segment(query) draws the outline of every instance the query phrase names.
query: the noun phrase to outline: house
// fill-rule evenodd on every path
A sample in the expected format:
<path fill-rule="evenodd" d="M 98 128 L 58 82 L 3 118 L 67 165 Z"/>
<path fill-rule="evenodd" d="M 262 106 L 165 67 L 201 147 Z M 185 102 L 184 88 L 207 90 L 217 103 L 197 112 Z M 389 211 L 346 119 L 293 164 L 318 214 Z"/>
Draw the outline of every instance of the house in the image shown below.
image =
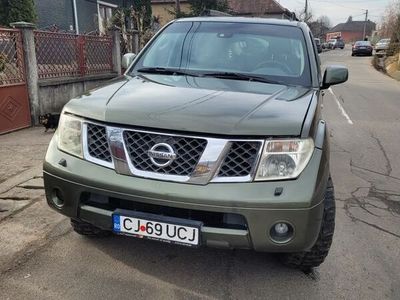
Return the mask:
<path fill-rule="evenodd" d="M 229 13 L 236 16 L 255 17 L 287 19 L 296 19 L 295 13 L 290 11 L 282 6 L 275 0 L 228 0 L 228 4 L 230 9 Z M 174 19 L 173 13 L 175 9 L 175 0 L 152 0 L 152 7 L 153 15 L 159 18 L 160 25 L 163 25 Z M 185 13 L 190 13 L 190 5 L 188 0 L 180 0 L 180 10 Z"/>
<path fill-rule="evenodd" d="M 157 18 L 159 23 L 162 25 L 164 25 L 175 18 L 174 14 L 175 10 L 175 0 L 151 0 L 152 6 L 152 14 Z M 185 13 L 189 13 L 190 11 L 190 5 L 188 0 L 180 0 L 180 8 L 181 12 Z"/>
<path fill-rule="evenodd" d="M 275 0 L 245 0 L 247 1 L 239 0 L 228 0 L 228 3 L 231 9 L 231 14 L 238 16 L 252 17 L 273 18 L 282 19 L 297 20 L 295 13 L 288 10 Z"/>
<path fill-rule="evenodd" d="M 326 34 L 326 40 L 334 38 L 341 37 L 344 41 L 348 43 L 364 39 L 364 26 L 365 28 L 365 36 L 370 37 L 376 28 L 376 23 L 369 20 L 367 21 L 353 21 L 351 16 L 349 17 L 346 23 L 341 23 L 335 26 L 330 30 Z"/>
<path fill-rule="evenodd" d="M 40 30 L 55 25 L 59 30 L 78 33 L 88 33 L 96 31 L 105 33 L 107 27 L 111 22 L 113 16 L 116 9 L 120 7 L 129 7 L 132 0 L 47 0 L 34 0 L 38 19 L 37 26 Z M 275 0 L 228 0 L 231 14 L 239 16 L 258 17 L 286 19 L 296 19 L 295 14 L 282 6 Z M 164 25 L 174 18 L 175 4 L 175 0 L 151 0 L 153 16 L 157 18 L 160 25 Z M 190 5 L 188 0 L 180 0 L 180 8 L 183 13 L 190 13 Z M 131 28 L 131 22 L 126 19 L 127 29 Z"/>
<path fill-rule="evenodd" d="M 37 28 L 48 28 L 49 26 L 56 25 L 59 30 L 81 33 L 87 33 L 95 31 L 105 32 L 107 26 L 111 21 L 114 11 L 119 7 L 127 7 L 129 1 L 123 0 L 108 0 L 104 1 L 94 0 L 34 0 L 38 17 Z"/>

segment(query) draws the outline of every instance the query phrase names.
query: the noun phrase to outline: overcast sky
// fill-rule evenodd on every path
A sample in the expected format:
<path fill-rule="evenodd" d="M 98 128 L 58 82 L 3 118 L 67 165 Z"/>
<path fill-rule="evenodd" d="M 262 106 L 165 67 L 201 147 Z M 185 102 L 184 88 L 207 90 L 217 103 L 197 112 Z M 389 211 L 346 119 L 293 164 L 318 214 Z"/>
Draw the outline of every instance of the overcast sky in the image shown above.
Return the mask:
<path fill-rule="evenodd" d="M 332 25 L 336 25 L 338 23 L 345 22 L 350 15 L 352 15 L 354 20 L 363 20 L 365 17 L 365 10 L 369 9 L 369 19 L 375 22 L 379 22 L 383 13 L 384 13 L 386 6 L 394 0 L 310 0 L 308 1 L 314 16 L 326 15 L 330 18 Z M 304 9 L 305 0 L 277 0 L 282 5 L 290 10 L 294 11 L 297 13 Z"/>

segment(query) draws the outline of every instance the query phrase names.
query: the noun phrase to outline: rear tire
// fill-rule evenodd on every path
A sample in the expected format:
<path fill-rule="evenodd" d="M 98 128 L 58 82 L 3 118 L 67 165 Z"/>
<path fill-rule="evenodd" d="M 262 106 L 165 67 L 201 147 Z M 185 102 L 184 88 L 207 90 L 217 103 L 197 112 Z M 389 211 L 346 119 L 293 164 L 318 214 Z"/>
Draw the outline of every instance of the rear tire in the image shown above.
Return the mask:
<path fill-rule="evenodd" d="M 286 253 L 281 256 L 282 260 L 285 265 L 305 271 L 309 271 L 310 269 L 318 266 L 323 263 L 329 252 L 332 242 L 335 225 L 335 201 L 333 184 L 331 178 L 329 178 L 324 197 L 324 212 L 319 235 L 316 242 L 310 251 L 306 251 L 294 253 Z"/>
<path fill-rule="evenodd" d="M 74 231 L 77 233 L 81 235 L 95 237 L 106 237 L 110 235 L 112 233 L 109 231 L 103 230 L 88 223 L 80 221 L 75 219 L 71 219 L 71 225 Z"/>

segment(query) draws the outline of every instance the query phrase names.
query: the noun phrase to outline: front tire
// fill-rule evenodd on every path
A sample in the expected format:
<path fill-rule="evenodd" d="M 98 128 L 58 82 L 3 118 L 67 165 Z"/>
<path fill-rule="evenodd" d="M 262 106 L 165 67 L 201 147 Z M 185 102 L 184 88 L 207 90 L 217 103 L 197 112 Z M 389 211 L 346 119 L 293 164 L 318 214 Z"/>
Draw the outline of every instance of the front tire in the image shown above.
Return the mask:
<path fill-rule="evenodd" d="M 71 225 L 74 231 L 79 234 L 84 236 L 97 237 L 106 237 L 110 235 L 112 233 L 109 231 L 103 230 L 88 223 L 79 220 L 73 219 L 71 219 Z"/>
<path fill-rule="evenodd" d="M 335 225 L 335 201 L 333 184 L 331 178 L 329 178 L 324 197 L 324 212 L 319 235 L 317 240 L 313 247 L 308 251 L 293 253 L 286 253 L 281 256 L 283 263 L 290 267 L 300 269 L 304 271 L 308 271 L 312 268 L 317 267 L 323 263 L 329 252 L 332 243 Z"/>

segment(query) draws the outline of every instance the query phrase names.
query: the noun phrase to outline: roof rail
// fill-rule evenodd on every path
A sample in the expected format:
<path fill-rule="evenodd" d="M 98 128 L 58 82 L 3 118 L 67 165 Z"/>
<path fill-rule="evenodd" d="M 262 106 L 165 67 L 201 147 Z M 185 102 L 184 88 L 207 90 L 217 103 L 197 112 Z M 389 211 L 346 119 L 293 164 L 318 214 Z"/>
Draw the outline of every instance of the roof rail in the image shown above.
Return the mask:
<path fill-rule="evenodd" d="M 223 12 L 216 10 L 208 9 L 206 9 L 199 15 L 202 16 L 216 17 L 221 16 L 232 16 L 231 14 L 224 12 Z"/>

